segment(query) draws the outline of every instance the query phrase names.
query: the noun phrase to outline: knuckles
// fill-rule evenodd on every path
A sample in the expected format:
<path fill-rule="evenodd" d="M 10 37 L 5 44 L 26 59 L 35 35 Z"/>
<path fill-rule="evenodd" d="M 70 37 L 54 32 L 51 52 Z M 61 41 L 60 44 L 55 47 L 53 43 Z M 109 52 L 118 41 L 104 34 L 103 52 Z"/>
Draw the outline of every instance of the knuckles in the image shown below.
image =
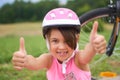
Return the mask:
<path fill-rule="evenodd" d="M 13 56 L 14 57 L 22 57 L 20 58 L 25 57 L 25 54 L 23 52 L 19 51 L 18 51 L 14 53 Z"/>
<path fill-rule="evenodd" d="M 14 53 L 12 59 L 12 63 L 15 69 L 18 70 L 22 70 L 23 66 L 24 68 L 26 57 L 27 56 L 20 51 L 18 51 Z"/>
<path fill-rule="evenodd" d="M 103 52 L 104 54 L 106 50 L 106 46 L 107 44 L 104 36 L 100 35 L 97 35 L 93 42 L 93 46 L 96 52 L 102 54 Z"/>

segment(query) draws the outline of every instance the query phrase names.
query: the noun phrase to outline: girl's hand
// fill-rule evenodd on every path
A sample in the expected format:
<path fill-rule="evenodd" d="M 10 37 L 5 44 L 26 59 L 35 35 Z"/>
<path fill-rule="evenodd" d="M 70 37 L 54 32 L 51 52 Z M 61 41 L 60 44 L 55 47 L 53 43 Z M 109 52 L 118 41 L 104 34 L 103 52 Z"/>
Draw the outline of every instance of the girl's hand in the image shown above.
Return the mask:
<path fill-rule="evenodd" d="M 19 51 L 15 52 L 13 55 L 12 61 L 14 68 L 18 70 L 22 70 L 25 66 L 25 62 L 27 61 L 26 57 L 27 59 L 26 55 L 27 57 L 26 51 L 24 45 L 24 38 L 21 37 L 20 40 L 20 46 Z"/>
<path fill-rule="evenodd" d="M 92 46 L 90 46 L 94 48 L 92 49 L 94 49 L 96 53 L 105 53 L 106 49 L 106 41 L 104 37 L 104 36 L 97 34 L 98 24 L 98 22 L 96 20 L 93 25 L 93 28 L 90 35 L 90 42 Z"/>

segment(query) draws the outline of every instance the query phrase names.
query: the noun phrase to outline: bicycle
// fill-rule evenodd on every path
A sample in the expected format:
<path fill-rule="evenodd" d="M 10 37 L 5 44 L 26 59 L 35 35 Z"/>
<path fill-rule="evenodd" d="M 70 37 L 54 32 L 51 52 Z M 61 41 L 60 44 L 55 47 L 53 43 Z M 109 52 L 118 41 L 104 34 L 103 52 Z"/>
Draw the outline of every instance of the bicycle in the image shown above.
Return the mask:
<path fill-rule="evenodd" d="M 120 0 L 117 0 L 115 5 L 114 3 L 113 5 L 113 1 L 111 0 L 110 0 L 110 4 L 106 7 L 102 8 L 99 8 L 88 12 L 84 14 L 79 17 L 81 23 L 81 27 L 84 27 L 84 25 L 92 20 L 97 19 L 95 18 L 109 17 L 110 17 L 110 22 L 113 23 L 114 23 L 114 27 L 110 38 L 109 41 L 107 48 L 106 54 L 109 56 L 111 56 L 113 53 L 114 47 L 116 44 L 116 43 L 120 29 Z"/>
<path fill-rule="evenodd" d="M 104 56 L 102 59 L 101 56 L 97 62 L 94 63 L 96 63 L 103 60 L 104 59 L 108 56 L 108 57 L 112 56 L 115 51 L 118 51 L 116 52 L 118 57 L 119 54 L 120 56 L 119 52 L 120 54 L 120 47 L 119 47 L 120 45 L 120 41 L 118 41 L 119 38 L 118 37 L 120 29 L 120 0 L 116 0 L 116 2 L 114 2 L 111 0 L 109 0 L 109 2 L 108 6 L 102 8 L 98 8 L 87 12 L 79 17 L 82 29 L 81 28 L 81 33 L 83 28 L 87 27 L 90 28 L 90 27 L 86 25 L 92 21 L 93 21 L 91 24 L 93 24 L 93 23 L 94 21 L 94 20 L 103 18 L 107 18 L 109 20 L 108 22 L 113 24 L 113 28 L 109 30 L 111 30 L 112 30 L 110 36 L 109 38 L 108 36 L 108 43 L 106 49 L 106 54 L 107 56 Z M 83 30 L 83 34 L 85 33 Z M 118 48 L 114 48 L 117 46 Z M 86 36 L 86 35 L 87 34 L 83 35 Z M 111 31 L 107 31 L 109 32 Z M 82 41 L 81 43 L 83 43 Z"/>

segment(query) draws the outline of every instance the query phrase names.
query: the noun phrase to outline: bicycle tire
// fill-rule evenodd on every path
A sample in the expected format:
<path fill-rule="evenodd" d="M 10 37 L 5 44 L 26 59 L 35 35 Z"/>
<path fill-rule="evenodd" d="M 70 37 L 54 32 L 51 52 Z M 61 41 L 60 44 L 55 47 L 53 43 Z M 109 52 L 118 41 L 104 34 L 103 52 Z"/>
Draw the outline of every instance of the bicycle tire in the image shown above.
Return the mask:
<path fill-rule="evenodd" d="M 81 24 L 81 28 L 82 27 L 87 23 L 98 18 L 108 17 L 108 16 L 116 14 L 115 13 L 114 9 L 107 7 L 103 7 L 105 8 L 98 8 L 88 12 L 80 16 L 79 19 Z M 116 35 L 115 37 L 114 35 L 113 32 L 116 32 L 113 30 L 110 38 L 109 41 L 107 48 L 106 54 L 109 56 L 111 56 L 114 49 L 115 44 L 117 40 Z M 112 39 L 113 37 L 114 39 L 114 36 L 116 40 Z M 114 42 L 112 41 L 110 40 L 114 40 Z"/>
<path fill-rule="evenodd" d="M 95 19 L 109 16 L 109 15 L 114 14 L 114 10 L 112 10 L 112 9 L 108 7 L 103 7 L 105 8 L 98 8 L 90 11 L 80 16 L 79 18 L 81 25 L 81 27 L 88 22 Z"/>

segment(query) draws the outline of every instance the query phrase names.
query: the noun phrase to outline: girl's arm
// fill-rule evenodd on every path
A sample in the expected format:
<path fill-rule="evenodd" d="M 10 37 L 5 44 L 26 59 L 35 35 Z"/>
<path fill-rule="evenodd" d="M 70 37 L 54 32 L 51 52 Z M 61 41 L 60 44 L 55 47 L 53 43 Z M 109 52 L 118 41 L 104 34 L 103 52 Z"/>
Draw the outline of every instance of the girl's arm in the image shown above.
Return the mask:
<path fill-rule="evenodd" d="M 90 35 L 90 39 L 89 43 L 85 46 L 84 50 L 80 51 L 79 54 L 79 62 L 83 64 L 88 64 L 96 54 L 97 53 L 104 53 L 106 50 L 106 41 L 104 37 L 105 36 L 99 35 L 97 34 L 98 22 L 94 22 L 93 27 L 93 28 Z"/>
<path fill-rule="evenodd" d="M 36 58 L 30 55 L 27 55 L 27 58 L 25 59 L 27 59 L 25 63 L 25 68 L 32 70 L 36 70 L 45 69 L 49 69 L 50 66 L 52 62 L 52 56 L 50 54 L 46 53 L 47 54 L 43 54 Z"/>
<path fill-rule="evenodd" d="M 21 69 L 26 68 L 32 70 L 36 70 L 45 68 L 48 69 L 52 61 L 52 56 L 49 54 L 43 54 L 37 58 L 36 58 L 31 55 L 27 55 L 24 44 L 24 38 L 20 38 L 20 47 L 19 51 L 15 52 L 13 55 L 12 61 L 14 68 L 18 70 L 23 70 Z"/>

